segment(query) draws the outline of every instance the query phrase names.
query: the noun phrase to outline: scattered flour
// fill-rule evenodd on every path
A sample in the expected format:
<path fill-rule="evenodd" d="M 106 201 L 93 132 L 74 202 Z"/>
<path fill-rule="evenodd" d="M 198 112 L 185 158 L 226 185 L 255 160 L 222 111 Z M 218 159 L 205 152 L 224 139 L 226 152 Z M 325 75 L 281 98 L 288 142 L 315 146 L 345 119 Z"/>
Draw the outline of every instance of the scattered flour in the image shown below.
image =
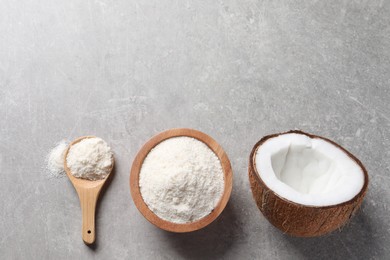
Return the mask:
<path fill-rule="evenodd" d="M 47 156 L 46 160 L 47 164 L 46 167 L 49 172 L 51 177 L 55 177 L 56 178 L 61 177 L 65 175 L 64 166 L 64 154 L 66 149 L 68 145 L 68 143 L 66 140 L 62 140 L 53 148 Z"/>
<path fill-rule="evenodd" d="M 224 188 L 224 176 L 221 164 L 215 153 L 204 143 L 196 139 L 189 137 L 175 137 L 166 140 L 154 147 L 149 153 L 144 161 L 140 171 L 139 182 L 141 195 L 146 204 L 156 215 L 165 220 L 175 223 L 187 223 L 196 221 L 210 214 L 217 204 L 222 196 Z"/>
<path fill-rule="evenodd" d="M 105 141 L 100 138 L 95 137 L 93 138 L 87 138 L 71 146 L 68 153 L 66 160 L 68 166 L 70 170 L 72 175 L 76 177 L 91 180 L 98 180 L 106 178 L 111 171 L 113 164 L 113 154 L 111 149 Z"/>

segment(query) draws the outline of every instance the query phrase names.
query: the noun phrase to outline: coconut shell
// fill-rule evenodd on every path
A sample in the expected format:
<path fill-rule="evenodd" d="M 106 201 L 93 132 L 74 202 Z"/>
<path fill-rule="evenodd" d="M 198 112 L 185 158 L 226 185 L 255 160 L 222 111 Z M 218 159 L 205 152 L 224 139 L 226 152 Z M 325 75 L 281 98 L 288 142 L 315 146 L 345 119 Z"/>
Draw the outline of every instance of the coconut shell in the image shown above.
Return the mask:
<path fill-rule="evenodd" d="M 324 235 L 341 227 L 349 221 L 359 208 L 367 191 L 368 181 L 368 175 L 366 170 L 362 163 L 354 156 L 342 147 L 329 139 L 295 130 L 284 133 L 269 135 L 262 138 L 253 148 L 249 160 L 249 180 L 254 199 L 259 209 L 268 220 L 272 224 L 283 232 L 294 236 L 305 237 L 312 237 Z M 258 173 L 255 163 L 255 155 L 258 148 L 267 140 L 287 133 L 293 133 L 302 134 L 312 138 L 320 138 L 335 145 L 343 151 L 362 168 L 364 175 L 364 184 L 361 190 L 355 197 L 348 201 L 336 205 L 317 207 L 319 206 L 308 206 L 290 201 L 280 196 L 273 191 L 263 182 Z"/>

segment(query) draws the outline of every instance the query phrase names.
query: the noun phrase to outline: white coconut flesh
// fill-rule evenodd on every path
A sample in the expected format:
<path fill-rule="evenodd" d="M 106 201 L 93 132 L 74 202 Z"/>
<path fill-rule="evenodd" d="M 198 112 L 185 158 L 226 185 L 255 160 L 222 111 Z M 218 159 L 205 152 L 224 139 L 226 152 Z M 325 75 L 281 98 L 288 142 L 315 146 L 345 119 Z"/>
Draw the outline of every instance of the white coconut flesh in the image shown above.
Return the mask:
<path fill-rule="evenodd" d="M 364 174 L 362 168 L 340 148 L 320 138 L 311 138 L 302 134 L 290 133 L 292 134 L 283 134 L 265 141 L 258 149 L 255 155 L 256 168 L 258 173 L 263 181 L 269 188 L 280 196 L 288 200 L 301 204 L 311 206 L 330 206 L 345 202 L 350 200 L 360 192 L 364 184 Z"/>

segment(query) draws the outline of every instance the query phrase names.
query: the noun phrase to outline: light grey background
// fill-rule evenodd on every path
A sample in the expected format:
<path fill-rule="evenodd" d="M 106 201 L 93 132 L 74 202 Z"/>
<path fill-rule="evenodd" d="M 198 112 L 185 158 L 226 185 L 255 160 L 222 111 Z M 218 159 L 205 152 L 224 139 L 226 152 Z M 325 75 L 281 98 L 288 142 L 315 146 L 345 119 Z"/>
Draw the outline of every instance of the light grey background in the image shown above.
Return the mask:
<path fill-rule="evenodd" d="M 250 1 L 246 0 L 210 1 L 54 0 L 1 0 L 0 9 L 0 259 L 158 259 L 185 258 L 218 259 L 389 259 L 390 249 L 389 221 L 390 183 L 390 104 L 390 1 Z M 370 178 L 369 190 L 361 211 L 343 230 L 324 237 L 307 239 L 289 237 L 270 225 L 257 208 L 252 198 L 247 176 L 247 163 L 250 149 L 264 135 L 291 129 L 300 129 L 333 139 L 351 151 L 366 165 Z M 128 179 L 132 161 L 141 145 L 156 133 L 174 127 L 195 128 L 211 135 L 223 146 L 230 158 L 234 172 L 234 186 L 230 202 L 218 220 L 203 230 L 188 234 L 174 234 L 162 231 L 149 224 L 136 209 L 130 196 Z M 89 249 L 81 240 L 81 212 L 75 191 L 66 178 L 49 179 L 45 170 L 45 156 L 56 143 L 64 138 L 70 140 L 88 134 L 100 136 L 110 144 L 115 152 L 116 172 L 111 184 L 101 198 L 97 214 L 97 244 Z"/>

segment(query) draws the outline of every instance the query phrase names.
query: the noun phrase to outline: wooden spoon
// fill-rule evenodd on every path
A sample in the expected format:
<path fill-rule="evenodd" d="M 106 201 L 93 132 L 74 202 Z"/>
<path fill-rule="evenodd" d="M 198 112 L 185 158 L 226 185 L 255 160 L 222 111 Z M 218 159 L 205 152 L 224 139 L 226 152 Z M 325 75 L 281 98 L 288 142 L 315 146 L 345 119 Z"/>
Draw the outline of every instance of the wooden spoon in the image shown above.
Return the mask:
<path fill-rule="evenodd" d="M 160 133 L 153 137 L 141 148 L 133 162 L 130 175 L 130 189 L 133 200 L 136 206 L 143 216 L 150 222 L 161 229 L 172 232 L 182 233 L 195 231 L 207 226 L 219 216 L 227 204 L 231 194 L 233 177 L 231 165 L 227 155 L 220 145 L 216 141 L 206 134 L 193 129 L 183 128 L 175 128 Z M 150 210 L 144 201 L 141 194 L 139 184 L 139 174 L 144 160 L 151 150 L 158 144 L 167 139 L 181 136 L 192 137 L 206 144 L 217 156 L 220 160 L 224 175 L 224 190 L 219 202 L 211 213 L 203 218 L 193 222 L 181 224 L 170 222 L 162 219 Z"/>
<path fill-rule="evenodd" d="M 65 152 L 64 159 L 64 168 L 67 175 L 76 190 L 79 197 L 82 213 L 82 239 L 86 244 L 90 244 L 94 243 L 95 239 L 95 216 L 96 204 L 100 193 L 103 186 L 107 180 L 112 171 L 114 164 L 114 157 L 112 160 L 112 166 L 109 173 L 104 179 L 100 180 L 95 180 L 93 181 L 85 179 L 75 177 L 71 174 L 71 170 L 68 168 L 66 159 L 71 146 L 76 144 L 84 139 L 91 138 L 97 138 L 94 136 L 85 136 L 77 139 L 72 142 L 69 146 Z"/>

